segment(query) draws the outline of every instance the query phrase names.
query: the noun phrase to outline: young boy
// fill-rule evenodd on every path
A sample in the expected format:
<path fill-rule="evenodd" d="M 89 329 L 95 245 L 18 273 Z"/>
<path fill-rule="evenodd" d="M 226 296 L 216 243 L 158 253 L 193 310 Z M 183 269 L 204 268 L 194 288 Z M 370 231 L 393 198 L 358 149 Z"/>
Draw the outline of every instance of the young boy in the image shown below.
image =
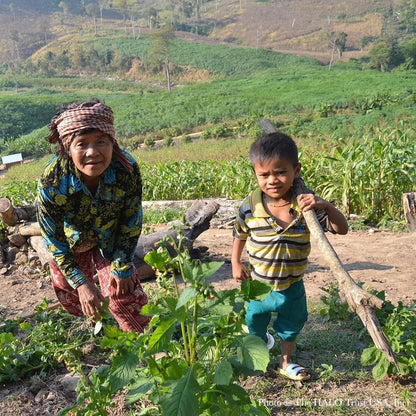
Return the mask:
<path fill-rule="evenodd" d="M 243 202 L 238 212 L 233 234 L 234 238 L 232 257 L 233 278 L 239 282 L 252 278 L 267 282 L 272 286 L 270 294 L 262 301 L 249 301 L 246 306 L 246 321 L 250 334 L 257 335 L 265 341 L 270 350 L 274 344 L 274 338 L 267 331 L 272 312 L 277 312 L 277 317 L 273 326 L 281 341 L 281 353 L 279 373 L 293 380 L 306 380 L 311 377 L 305 368 L 290 361 L 296 338 L 307 319 L 306 297 L 302 278 L 305 271 L 310 250 L 310 233 L 301 212 L 314 209 L 325 230 L 344 235 L 348 232 L 348 224 L 343 214 L 329 202 L 312 194 L 294 195 L 292 186 L 295 178 L 299 177 L 301 166 L 298 159 L 298 149 L 293 139 L 280 132 L 260 136 L 250 147 L 250 160 L 259 185 Z M 241 260 L 241 256 L 246 243 L 250 266 L 248 271 Z"/>

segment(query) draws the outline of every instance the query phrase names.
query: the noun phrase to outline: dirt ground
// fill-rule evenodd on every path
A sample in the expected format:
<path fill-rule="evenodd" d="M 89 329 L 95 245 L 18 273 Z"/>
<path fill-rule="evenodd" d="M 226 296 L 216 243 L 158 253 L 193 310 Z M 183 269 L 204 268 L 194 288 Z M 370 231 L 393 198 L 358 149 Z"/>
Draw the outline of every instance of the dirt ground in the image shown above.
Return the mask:
<path fill-rule="evenodd" d="M 327 235 L 343 264 L 356 282 L 364 282 L 364 286 L 377 290 L 385 290 L 387 298 L 395 304 L 400 301 L 406 304 L 416 303 L 416 292 L 414 288 L 416 270 L 415 233 L 392 233 L 369 229 L 361 231 L 351 231 L 347 236 Z M 63 373 L 53 375 L 52 380 L 41 380 L 17 383 L 0 384 L 0 415 L 54 415 L 61 409 L 74 401 L 74 395 L 64 391 L 62 381 L 68 374 Z M 25 268 L 20 268 L 11 274 L 1 275 L 0 312 L 7 313 L 8 318 L 28 315 L 45 297 L 52 305 L 56 302 L 52 288 L 47 275 Z M 231 228 L 211 228 L 200 235 L 194 243 L 194 247 L 203 246 L 208 247 L 208 258 L 225 263 L 212 279 L 213 285 L 220 289 L 237 287 L 232 278 L 230 259 L 232 241 Z M 328 287 L 335 279 L 314 240 L 309 264 L 305 278 L 305 283 L 308 299 L 317 302 L 324 293 L 320 287 Z M 372 398 L 377 390 L 378 397 L 393 397 L 390 390 L 392 386 L 389 382 L 377 383 L 351 381 L 341 386 L 325 384 L 314 381 L 308 384 L 310 390 L 319 389 L 329 389 L 333 392 L 339 389 L 338 393 L 342 398 L 343 390 L 364 392 L 366 389 Z M 394 407 L 392 413 L 384 412 L 383 408 L 367 407 L 364 413 L 357 412 L 352 408 L 350 414 L 413 414 L 404 407 L 396 406 L 384 399 L 387 404 Z M 415 382 L 405 387 L 414 395 L 416 391 Z M 112 414 L 126 414 L 121 404 Z M 302 414 L 295 411 L 290 414 Z"/>

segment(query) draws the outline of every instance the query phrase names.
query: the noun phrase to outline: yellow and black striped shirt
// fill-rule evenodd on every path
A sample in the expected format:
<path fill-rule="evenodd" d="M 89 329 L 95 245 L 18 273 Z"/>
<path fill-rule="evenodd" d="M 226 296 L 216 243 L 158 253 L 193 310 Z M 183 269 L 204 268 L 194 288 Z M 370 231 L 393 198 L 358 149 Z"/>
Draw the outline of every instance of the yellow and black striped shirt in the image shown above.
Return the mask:
<path fill-rule="evenodd" d="M 273 285 L 273 289 L 277 291 L 285 290 L 292 284 L 302 279 L 308 262 L 308 256 L 311 250 L 310 239 L 310 233 L 303 216 L 298 207 L 296 200 L 292 201 L 290 209 L 294 211 L 294 220 L 285 229 L 278 225 L 275 219 L 267 213 L 262 201 L 262 192 L 259 187 L 245 199 L 239 209 L 233 231 L 234 238 L 247 241 L 246 248 L 248 253 L 252 278 L 264 281 Z M 316 211 L 320 224 L 327 230 L 327 215 L 325 211 Z"/>

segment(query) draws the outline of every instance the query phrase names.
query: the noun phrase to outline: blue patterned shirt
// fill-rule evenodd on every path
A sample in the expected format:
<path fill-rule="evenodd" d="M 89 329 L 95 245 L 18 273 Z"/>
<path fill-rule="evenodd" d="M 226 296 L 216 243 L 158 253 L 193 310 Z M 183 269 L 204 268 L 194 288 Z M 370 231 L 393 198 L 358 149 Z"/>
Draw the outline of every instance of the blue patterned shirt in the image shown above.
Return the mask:
<path fill-rule="evenodd" d="M 75 289 L 88 280 L 75 261 L 74 253 L 85 251 L 95 246 L 100 249 L 104 257 L 110 261 L 112 273 L 121 278 L 130 276 L 133 271 L 132 267 L 135 250 L 142 226 L 142 184 L 139 166 L 132 156 L 125 151 L 126 155 L 133 164 L 134 170 L 130 173 L 118 162 L 113 160 L 103 174 L 99 187 L 93 196 L 81 179 L 81 175 L 71 159 L 62 159 L 54 156 L 44 169 L 38 184 L 37 217 L 46 246 L 70 285 Z"/>

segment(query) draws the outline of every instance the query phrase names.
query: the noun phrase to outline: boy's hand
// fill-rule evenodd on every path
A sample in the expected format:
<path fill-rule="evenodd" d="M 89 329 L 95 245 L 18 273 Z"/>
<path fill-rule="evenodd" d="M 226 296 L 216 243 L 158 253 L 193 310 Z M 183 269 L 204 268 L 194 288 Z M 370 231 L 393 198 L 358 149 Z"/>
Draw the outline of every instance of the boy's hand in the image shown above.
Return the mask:
<path fill-rule="evenodd" d="M 313 209 L 320 209 L 325 210 L 328 206 L 328 201 L 325 200 L 315 195 L 310 193 L 311 194 L 300 194 L 297 198 L 298 203 L 299 207 L 302 211 L 307 211 Z"/>
<path fill-rule="evenodd" d="M 232 269 L 233 277 L 236 282 L 241 283 L 246 280 L 249 279 L 249 274 L 247 269 L 244 265 L 244 264 L 240 262 L 232 265 Z"/>
<path fill-rule="evenodd" d="M 338 234 L 344 235 L 348 233 L 348 223 L 344 215 L 333 204 L 328 201 L 321 198 L 313 194 L 302 194 L 297 197 L 299 208 L 303 211 L 307 211 L 313 209 L 318 209 L 325 210 L 328 216 L 328 219 L 331 225 L 334 232 Z"/>

